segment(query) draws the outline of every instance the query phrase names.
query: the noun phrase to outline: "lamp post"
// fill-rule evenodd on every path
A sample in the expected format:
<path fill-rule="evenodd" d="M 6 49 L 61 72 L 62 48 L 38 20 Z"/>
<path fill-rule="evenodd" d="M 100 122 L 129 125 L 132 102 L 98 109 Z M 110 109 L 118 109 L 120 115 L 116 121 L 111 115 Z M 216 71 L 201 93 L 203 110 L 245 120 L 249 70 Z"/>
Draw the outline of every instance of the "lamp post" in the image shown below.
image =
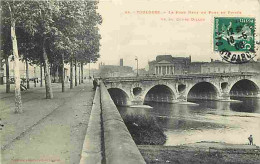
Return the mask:
<path fill-rule="evenodd" d="M 89 77 L 88 78 L 90 83 L 90 76 L 91 78 L 90 71 L 90 60 L 89 63 Z"/>
<path fill-rule="evenodd" d="M 137 61 L 137 77 L 138 75 L 138 58 L 139 57 L 135 56 L 135 60 Z"/>

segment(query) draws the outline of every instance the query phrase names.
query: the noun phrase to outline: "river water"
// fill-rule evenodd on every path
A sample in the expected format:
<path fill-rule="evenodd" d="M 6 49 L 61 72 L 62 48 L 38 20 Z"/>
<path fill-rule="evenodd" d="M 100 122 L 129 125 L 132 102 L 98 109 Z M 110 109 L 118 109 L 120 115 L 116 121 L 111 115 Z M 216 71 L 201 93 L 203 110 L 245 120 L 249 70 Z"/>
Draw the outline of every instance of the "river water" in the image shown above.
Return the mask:
<path fill-rule="evenodd" d="M 177 145 L 200 142 L 201 141 L 207 141 L 224 142 L 234 144 L 247 144 L 249 135 L 252 134 L 256 145 L 260 145 L 260 98 L 235 98 L 240 100 L 240 102 L 231 102 L 209 101 L 204 100 L 192 101 L 199 105 L 186 105 L 150 102 L 145 103 L 153 107 L 152 109 L 144 108 L 118 107 L 122 117 L 129 114 L 140 115 L 145 115 L 148 117 L 155 117 L 167 136 L 166 146 Z"/>

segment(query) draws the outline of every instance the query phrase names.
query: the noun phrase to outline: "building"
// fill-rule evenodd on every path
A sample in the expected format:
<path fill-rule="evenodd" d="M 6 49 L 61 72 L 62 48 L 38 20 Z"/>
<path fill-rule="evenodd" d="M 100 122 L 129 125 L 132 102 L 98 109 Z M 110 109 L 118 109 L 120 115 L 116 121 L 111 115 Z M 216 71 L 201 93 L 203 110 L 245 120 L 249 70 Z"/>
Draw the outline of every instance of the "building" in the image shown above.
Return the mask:
<path fill-rule="evenodd" d="M 244 72 L 260 72 L 260 62 L 258 61 L 251 61 L 247 63 L 237 64 L 233 64 L 225 62 L 224 62 L 217 60 L 211 60 L 211 62 L 205 63 L 201 65 L 201 73 L 227 73 Z"/>
<path fill-rule="evenodd" d="M 120 62 L 120 66 L 123 66 L 123 59 L 121 57 Z"/>
<path fill-rule="evenodd" d="M 136 74 L 133 70 L 133 68 L 129 66 L 123 66 L 123 59 L 120 59 L 120 65 L 106 65 L 103 63 L 99 64 L 99 76 L 103 78 L 106 77 L 124 77 L 135 76 Z"/>
<path fill-rule="evenodd" d="M 251 61 L 247 63 L 241 64 L 239 64 L 239 70 L 242 72 L 256 72 L 260 73 L 260 60 L 256 60 L 258 61 Z"/>
<path fill-rule="evenodd" d="M 174 57 L 171 55 L 158 55 L 156 58 L 156 60 L 149 62 L 149 74 L 162 75 L 182 74 L 184 74 L 188 72 L 190 63 L 191 63 L 191 57 Z"/>
<path fill-rule="evenodd" d="M 239 64 L 233 64 L 224 62 L 217 60 L 211 60 L 211 62 L 203 63 L 205 64 L 201 65 L 201 73 L 226 73 L 237 72 L 241 71 L 239 69 Z"/>
<path fill-rule="evenodd" d="M 28 70 L 29 78 L 39 78 L 40 76 L 40 68 L 36 65 L 34 65 L 28 64 Z M 26 65 L 24 61 L 19 60 L 19 66 L 20 78 L 26 79 Z M 1 84 L 7 83 L 6 82 L 6 64 L 7 63 L 3 62 L 1 64 Z M 10 79 L 14 78 L 14 61 L 11 60 L 11 55 L 8 60 L 9 60 L 9 77 Z"/>
<path fill-rule="evenodd" d="M 135 74 L 132 68 L 133 67 L 125 66 L 109 65 L 101 65 L 99 69 L 99 76 L 103 78 L 106 77 L 121 77 L 134 76 Z"/>
<path fill-rule="evenodd" d="M 202 65 L 207 63 L 205 62 L 191 62 L 189 66 L 189 68 L 188 73 L 191 74 L 200 74 L 202 71 Z"/>
<path fill-rule="evenodd" d="M 145 76 L 149 74 L 148 71 L 145 70 L 145 68 L 141 68 L 139 69 L 138 70 L 138 75 L 141 76 Z M 137 69 L 134 70 L 135 74 L 137 74 Z"/>
<path fill-rule="evenodd" d="M 210 62 L 191 62 L 191 57 L 185 58 L 187 57 L 173 57 L 170 55 L 158 55 L 154 61 L 149 62 L 149 74 L 161 75 L 182 74 L 197 74 L 218 73 L 223 73 L 244 72 L 260 72 L 260 60 L 255 61 L 251 61 L 247 63 L 239 64 L 233 64 L 225 62 L 218 60 L 213 60 L 212 58 Z"/>

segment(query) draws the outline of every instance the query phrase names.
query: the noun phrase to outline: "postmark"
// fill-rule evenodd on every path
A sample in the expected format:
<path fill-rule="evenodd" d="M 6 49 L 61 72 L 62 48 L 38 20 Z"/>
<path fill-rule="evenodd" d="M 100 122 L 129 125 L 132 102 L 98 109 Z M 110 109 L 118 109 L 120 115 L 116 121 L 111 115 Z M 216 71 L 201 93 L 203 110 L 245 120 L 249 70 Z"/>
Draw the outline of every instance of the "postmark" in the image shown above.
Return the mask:
<path fill-rule="evenodd" d="M 236 64 L 245 63 L 249 61 L 255 57 L 256 56 L 255 47 L 255 18 L 243 17 L 215 17 L 214 20 L 214 34 L 213 38 L 214 42 L 214 51 L 218 51 L 220 55 L 225 61 Z"/>

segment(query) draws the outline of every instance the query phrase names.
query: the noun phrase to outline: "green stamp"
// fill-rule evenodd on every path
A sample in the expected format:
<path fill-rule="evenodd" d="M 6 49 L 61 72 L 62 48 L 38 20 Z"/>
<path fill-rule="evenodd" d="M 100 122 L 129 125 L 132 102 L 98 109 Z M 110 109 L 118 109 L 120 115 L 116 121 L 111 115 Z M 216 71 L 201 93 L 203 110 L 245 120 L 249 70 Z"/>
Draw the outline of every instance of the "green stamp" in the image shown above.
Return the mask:
<path fill-rule="evenodd" d="M 255 49 L 255 18 L 239 17 L 215 17 L 214 22 L 214 34 L 213 38 L 214 42 L 214 51 L 215 51 L 219 52 L 222 58 L 227 61 L 231 63 L 244 63 L 249 61 L 254 57 L 256 56 Z"/>

